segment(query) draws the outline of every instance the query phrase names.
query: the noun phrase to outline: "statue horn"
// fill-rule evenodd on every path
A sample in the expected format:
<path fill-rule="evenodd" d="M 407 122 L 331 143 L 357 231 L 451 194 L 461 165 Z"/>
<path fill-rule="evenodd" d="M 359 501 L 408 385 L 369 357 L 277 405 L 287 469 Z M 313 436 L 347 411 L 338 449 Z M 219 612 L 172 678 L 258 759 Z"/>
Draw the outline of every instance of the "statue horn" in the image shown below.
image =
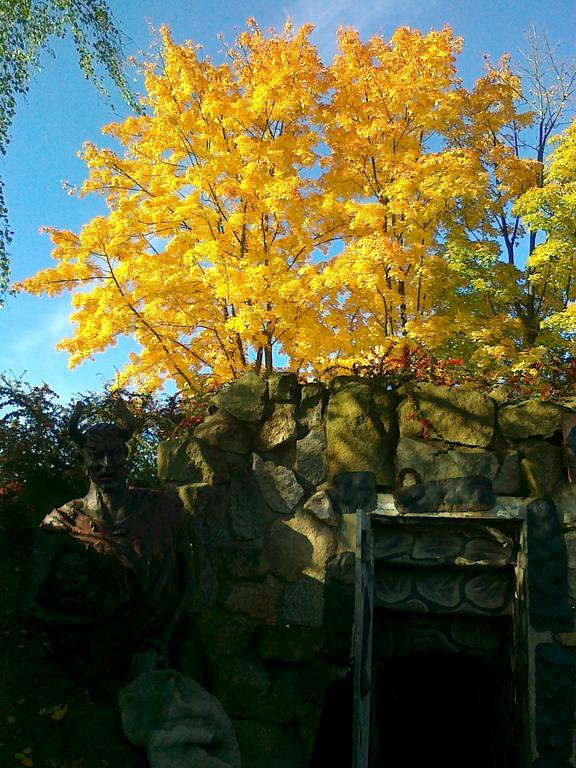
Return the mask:
<path fill-rule="evenodd" d="M 121 398 L 119 398 L 114 401 L 114 407 L 119 423 L 118 427 L 123 435 L 124 442 L 128 442 L 134 433 L 136 425 L 136 421 L 133 415 L 127 406 L 126 402 Z"/>
<path fill-rule="evenodd" d="M 75 405 L 69 421 L 68 431 L 70 436 L 74 443 L 80 447 L 83 447 L 85 440 L 85 434 L 79 429 L 79 421 L 84 409 L 84 405 L 81 401 L 77 401 Z"/>

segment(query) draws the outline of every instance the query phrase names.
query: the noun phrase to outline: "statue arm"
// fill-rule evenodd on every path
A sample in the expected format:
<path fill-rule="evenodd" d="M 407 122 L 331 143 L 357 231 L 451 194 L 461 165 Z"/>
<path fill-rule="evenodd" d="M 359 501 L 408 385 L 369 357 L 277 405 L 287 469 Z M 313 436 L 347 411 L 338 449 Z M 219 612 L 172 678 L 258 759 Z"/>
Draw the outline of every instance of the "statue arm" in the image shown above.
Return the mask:
<path fill-rule="evenodd" d="M 179 597 L 170 615 L 164 623 L 160 633 L 145 640 L 142 650 L 154 649 L 159 660 L 166 658 L 172 637 L 179 623 L 191 607 L 196 584 L 192 548 L 183 524 L 178 533 L 177 543 L 175 549 L 175 562 L 171 562 L 167 559 L 164 565 L 165 572 L 175 568 L 177 572 L 177 580 L 179 587 Z M 159 578 L 155 584 L 159 589 L 165 579 Z M 152 604 L 156 602 L 158 595 L 152 594 Z"/>

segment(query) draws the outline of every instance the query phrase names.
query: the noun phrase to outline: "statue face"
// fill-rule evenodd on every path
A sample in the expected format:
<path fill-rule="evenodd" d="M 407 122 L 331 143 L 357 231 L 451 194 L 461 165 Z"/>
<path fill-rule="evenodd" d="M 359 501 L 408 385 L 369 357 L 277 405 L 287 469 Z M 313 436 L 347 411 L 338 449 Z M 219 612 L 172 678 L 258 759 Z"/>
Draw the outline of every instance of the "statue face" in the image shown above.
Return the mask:
<path fill-rule="evenodd" d="M 126 447 L 121 434 L 116 428 L 108 426 L 87 431 L 83 453 L 85 466 L 91 481 L 99 488 L 104 491 L 112 491 L 120 488 L 126 483 Z"/>

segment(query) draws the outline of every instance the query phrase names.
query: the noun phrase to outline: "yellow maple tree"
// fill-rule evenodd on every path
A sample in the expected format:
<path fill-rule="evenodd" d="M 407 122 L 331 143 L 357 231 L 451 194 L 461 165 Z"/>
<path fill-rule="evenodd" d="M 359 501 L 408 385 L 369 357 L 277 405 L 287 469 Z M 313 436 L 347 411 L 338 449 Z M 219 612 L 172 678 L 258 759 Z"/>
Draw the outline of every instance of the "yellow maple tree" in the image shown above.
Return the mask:
<path fill-rule="evenodd" d="M 82 155 L 91 173 L 81 192 L 103 194 L 110 212 L 89 222 L 79 234 L 50 230 L 58 264 L 22 284 L 26 290 L 52 293 L 89 284 L 93 290 L 73 294 L 75 334 L 60 345 L 70 352 L 72 365 L 110 345 L 119 334 L 132 333 L 141 346 L 122 374 L 122 380 L 137 379 L 154 388 L 167 376 L 188 384 L 195 371 L 207 370 L 220 380 L 232 379 L 252 363 L 270 368 L 275 345 L 282 344 L 293 328 L 307 324 L 311 255 L 332 239 L 317 211 L 320 191 L 310 171 L 316 163 L 318 134 L 315 124 L 324 87 L 324 69 L 309 39 L 310 26 L 294 31 L 288 23 L 282 33 L 267 38 L 253 21 L 248 30 L 239 36 L 225 64 L 215 65 L 192 45 L 174 45 L 167 29 L 161 30 L 162 50 L 158 61 L 145 67 L 146 114 L 104 128 L 124 146 L 123 154 L 86 145 Z M 296 343 L 290 344 L 291 354 L 301 354 Z"/>
<path fill-rule="evenodd" d="M 311 25 L 264 34 L 253 19 L 219 63 L 214 63 L 194 44 L 175 45 L 167 29 L 161 29 L 161 53 L 145 67 L 145 113 L 103 129 L 123 146 L 121 152 L 86 145 L 82 154 L 90 172 L 81 192 L 103 194 L 109 212 L 88 222 L 78 234 L 50 229 L 57 265 L 23 282 L 19 288 L 35 293 L 72 290 L 74 336 L 61 342 L 73 365 L 112 344 L 122 334 L 132 334 L 141 346 L 121 374 L 119 383 L 133 381 L 153 389 L 169 378 L 186 387 L 198 373 L 209 373 L 219 382 L 235 377 L 249 367 L 269 371 L 277 361 L 307 375 L 344 370 L 410 343 L 440 356 L 460 355 L 475 369 L 497 377 L 543 344 L 525 310 L 528 280 L 514 257 L 523 232 L 515 201 L 542 183 L 542 157 L 521 157 L 517 136 L 538 118 L 526 105 L 520 80 L 506 59 L 488 67 L 472 88 L 464 88 L 455 66 L 462 43 L 449 29 L 427 33 L 401 27 L 388 41 L 378 35 L 363 43 L 355 29 L 340 29 L 337 54 L 327 67 L 310 41 Z"/>

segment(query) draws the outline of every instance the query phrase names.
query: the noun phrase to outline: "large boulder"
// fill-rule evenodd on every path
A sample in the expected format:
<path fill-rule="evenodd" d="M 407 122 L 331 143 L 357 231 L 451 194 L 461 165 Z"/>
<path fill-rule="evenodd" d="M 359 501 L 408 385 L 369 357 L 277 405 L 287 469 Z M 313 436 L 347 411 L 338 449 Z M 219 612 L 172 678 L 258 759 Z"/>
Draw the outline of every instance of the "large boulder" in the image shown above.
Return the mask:
<path fill-rule="evenodd" d="M 207 416 L 204 421 L 194 429 L 194 436 L 209 445 L 224 451 L 241 454 L 249 453 L 252 449 L 254 438 L 254 425 L 240 421 L 224 410 L 219 409 L 214 413 Z"/>
<path fill-rule="evenodd" d="M 506 437 L 513 439 L 525 439 L 531 437 L 549 437 L 560 430 L 562 416 L 565 411 L 560 405 L 546 401 L 532 399 L 513 405 L 504 406 L 498 410 L 498 423 L 501 433 Z"/>
<path fill-rule="evenodd" d="M 318 490 L 303 504 L 303 509 L 323 523 L 333 527 L 338 527 L 340 523 L 340 518 L 334 507 L 332 500 L 325 490 Z"/>
<path fill-rule="evenodd" d="M 327 460 L 329 478 L 344 472 L 370 472 L 374 474 L 378 485 L 390 486 L 394 484 L 393 454 L 395 442 L 395 435 L 386 429 L 381 420 L 368 383 L 338 376 L 334 381 L 326 413 Z"/>
<path fill-rule="evenodd" d="M 295 477 L 294 472 L 286 467 L 265 461 L 257 454 L 253 454 L 252 468 L 263 496 L 270 507 L 276 512 L 287 515 L 292 514 L 304 496 L 304 490 Z"/>
<path fill-rule="evenodd" d="M 291 441 L 295 441 L 297 437 L 295 415 L 295 405 L 288 403 L 274 403 L 270 414 L 266 417 L 259 430 L 254 443 L 256 450 L 263 451 L 271 451 Z"/>
<path fill-rule="evenodd" d="M 254 422 L 260 421 L 263 417 L 268 390 L 266 381 L 254 373 L 250 372 L 230 383 L 213 397 L 213 403 L 241 421 Z"/>
<path fill-rule="evenodd" d="M 402 402 L 398 410 L 400 433 L 401 437 L 417 439 L 428 433 L 431 438 L 463 445 L 482 447 L 488 446 L 493 438 L 495 422 L 495 402 L 485 394 L 467 388 L 453 388 L 424 383 L 412 388 L 408 396 Z"/>
<path fill-rule="evenodd" d="M 264 581 L 244 581 L 230 582 L 222 588 L 219 600 L 222 607 L 231 612 L 244 614 L 251 618 L 265 621 L 271 623 L 275 623 L 277 615 L 279 598 L 281 590 L 279 584 L 270 577 Z"/>
<path fill-rule="evenodd" d="M 536 497 L 546 496 L 552 492 L 562 479 L 565 473 L 563 462 L 563 451 L 561 447 L 553 445 L 545 441 L 538 441 L 522 444 L 522 452 L 524 457 L 521 462 L 522 469 L 529 496 Z"/>
<path fill-rule="evenodd" d="M 231 578 L 239 580 L 260 580 L 264 579 L 268 572 L 269 566 L 267 554 L 261 542 L 241 542 L 233 541 L 223 547 L 220 552 L 227 571 Z"/>
<path fill-rule="evenodd" d="M 320 382 L 311 382 L 302 385 L 301 394 L 301 401 L 296 413 L 296 418 L 301 429 L 310 429 L 323 425 L 324 408 L 327 397 L 327 390 L 324 384 Z"/>
<path fill-rule="evenodd" d="M 303 480 L 311 486 L 318 486 L 326 480 L 327 474 L 326 447 L 326 436 L 323 428 L 313 428 L 307 435 L 296 443 L 296 459 L 295 470 L 297 475 Z"/>
<path fill-rule="evenodd" d="M 398 430 L 397 417 L 398 398 L 395 392 L 389 390 L 385 384 L 376 380 L 370 382 L 370 388 L 375 409 L 378 416 L 387 433 L 392 435 L 396 434 Z"/>
<path fill-rule="evenodd" d="M 327 560 L 335 554 L 337 547 L 337 535 L 333 528 L 325 525 L 312 515 L 301 509 L 290 520 L 278 520 L 272 527 L 269 534 L 268 551 L 272 571 L 280 577 L 288 581 L 293 581 L 303 576 L 309 576 L 322 583 L 325 579 Z"/>
<path fill-rule="evenodd" d="M 258 652 L 260 657 L 264 659 L 291 662 L 300 662 L 313 660 L 319 656 L 321 649 L 321 629 L 295 626 L 262 626 L 258 634 Z"/>
<path fill-rule="evenodd" d="M 258 626 L 258 622 L 240 614 L 233 614 L 217 607 L 213 607 L 199 614 L 197 622 L 205 652 L 210 659 L 215 659 L 221 655 L 232 655 L 242 653 L 247 647 Z"/>
<path fill-rule="evenodd" d="M 297 375 L 294 373 L 271 373 L 268 379 L 268 395 L 270 400 L 277 403 L 290 403 L 295 404 L 299 402 L 300 396 L 300 388 Z"/>
<path fill-rule="evenodd" d="M 177 483 L 203 483 L 220 484 L 227 483 L 229 479 L 228 467 L 222 455 L 216 450 L 202 441 L 193 437 L 191 438 L 174 438 L 161 442 L 158 447 L 158 475 L 161 480 Z"/>
<path fill-rule="evenodd" d="M 399 475 L 408 470 L 414 470 L 423 481 L 444 479 L 475 475 L 482 475 L 491 479 L 496 493 L 514 495 L 520 492 L 520 464 L 518 450 L 505 450 L 499 458 L 495 453 L 479 448 L 463 447 L 454 447 L 438 441 L 426 441 L 407 438 L 401 438 L 398 445 L 396 456 L 397 470 Z"/>
<path fill-rule="evenodd" d="M 179 485 L 177 492 L 186 511 L 193 520 L 194 527 L 198 532 L 198 544 L 203 553 L 212 554 L 231 538 L 227 512 L 229 503 L 229 493 L 228 488 L 221 486 L 216 486 L 206 483 Z"/>
<path fill-rule="evenodd" d="M 253 473 L 244 467 L 238 466 L 231 469 L 231 476 L 229 506 L 230 525 L 234 538 L 238 540 L 249 541 L 260 537 L 264 532 L 266 517 L 269 512 L 258 483 Z"/>
<path fill-rule="evenodd" d="M 322 628 L 324 621 L 324 603 L 325 585 L 312 577 L 306 577 L 287 585 L 284 589 L 280 604 L 280 622 L 286 625 L 293 625 Z"/>

